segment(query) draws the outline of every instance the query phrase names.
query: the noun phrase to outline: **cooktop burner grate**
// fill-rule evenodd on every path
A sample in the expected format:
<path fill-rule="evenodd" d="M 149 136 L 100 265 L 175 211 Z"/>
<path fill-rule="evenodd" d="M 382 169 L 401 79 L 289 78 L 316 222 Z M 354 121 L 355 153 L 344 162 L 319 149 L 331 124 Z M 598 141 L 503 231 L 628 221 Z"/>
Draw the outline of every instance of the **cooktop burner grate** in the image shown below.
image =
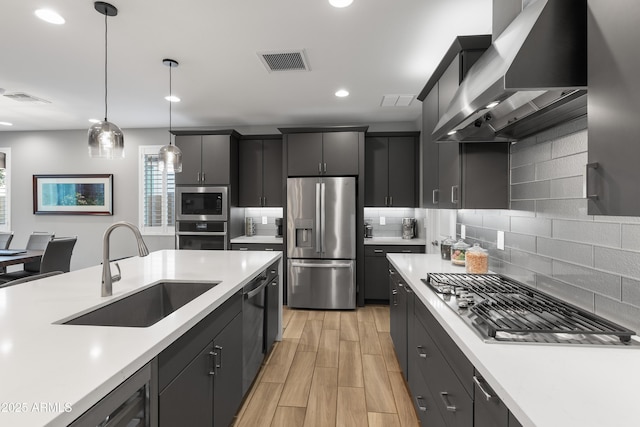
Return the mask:
<path fill-rule="evenodd" d="M 443 298 L 450 306 L 472 322 L 474 326 L 488 336 L 497 340 L 516 341 L 587 343 L 610 343 L 611 339 L 625 343 L 629 342 L 633 332 L 605 319 L 562 301 L 528 286 L 497 274 L 455 274 L 433 273 L 423 280 Z"/>

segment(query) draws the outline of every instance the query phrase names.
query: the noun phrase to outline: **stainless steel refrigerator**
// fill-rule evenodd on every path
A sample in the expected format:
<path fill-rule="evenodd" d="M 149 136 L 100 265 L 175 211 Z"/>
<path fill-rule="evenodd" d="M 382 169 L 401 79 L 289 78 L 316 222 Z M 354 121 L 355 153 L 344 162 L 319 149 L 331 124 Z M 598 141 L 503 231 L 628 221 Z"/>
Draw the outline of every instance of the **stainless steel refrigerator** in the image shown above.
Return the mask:
<path fill-rule="evenodd" d="M 355 266 L 356 252 L 356 182 L 354 177 L 333 177 L 329 178 L 287 178 L 287 235 L 288 279 L 287 290 L 288 306 L 298 308 L 333 309 L 354 309 L 356 296 Z"/>

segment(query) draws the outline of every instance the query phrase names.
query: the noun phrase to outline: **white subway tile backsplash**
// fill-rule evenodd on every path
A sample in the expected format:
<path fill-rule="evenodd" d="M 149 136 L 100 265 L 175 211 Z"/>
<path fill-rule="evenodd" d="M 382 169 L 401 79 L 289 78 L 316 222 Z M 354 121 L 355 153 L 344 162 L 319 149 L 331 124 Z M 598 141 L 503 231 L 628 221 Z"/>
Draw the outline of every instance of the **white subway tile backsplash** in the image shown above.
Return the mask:
<path fill-rule="evenodd" d="M 554 260 L 553 263 L 553 270 L 551 275 L 556 279 L 560 280 L 567 283 L 571 283 L 579 287 L 596 293 L 614 298 L 621 299 L 621 277 L 616 275 L 603 272 L 588 268 Z"/>
<path fill-rule="evenodd" d="M 537 252 L 536 251 L 536 236 L 532 235 L 516 234 L 518 233 L 507 232 L 505 235 L 505 247 L 533 253 Z"/>
<path fill-rule="evenodd" d="M 549 238 L 537 237 L 537 253 L 544 255 L 548 257 L 586 266 L 593 266 L 593 246 L 579 243 L 551 239 Z"/>
<path fill-rule="evenodd" d="M 551 276 L 552 272 L 552 259 L 526 252 L 522 252 L 512 248 L 510 259 L 512 263 L 528 270 L 548 276 Z"/>
<path fill-rule="evenodd" d="M 556 219 L 552 220 L 553 232 L 553 238 L 572 241 L 619 248 L 621 246 L 620 231 L 620 224 L 610 223 L 600 223 L 592 221 L 576 221 Z M 640 237 L 640 225 L 638 231 Z"/>
<path fill-rule="evenodd" d="M 511 169 L 510 173 L 511 179 L 511 183 L 513 184 L 517 183 L 530 182 L 535 180 L 535 164 L 530 164 Z"/>
<path fill-rule="evenodd" d="M 550 180 L 542 181 L 530 182 L 519 184 L 511 184 L 511 200 L 524 200 L 545 199 L 550 197 Z"/>
<path fill-rule="evenodd" d="M 513 217 L 511 219 L 511 231 L 517 233 L 534 235 L 538 236 L 551 237 L 552 229 L 552 223 L 551 219 L 543 218 L 514 217 Z"/>
<path fill-rule="evenodd" d="M 575 176 L 577 177 L 560 178 L 551 180 L 550 189 L 550 198 L 557 199 L 578 198 L 582 198 L 584 195 L 584 176 Z"/>
<path fill-rule="evenodd" d="M 636 251 L 640 251 L 640 225 L 630 224 L 621 224 L 621 246 L 623 249 L 627 249 Z"/>
<path fill-rule="evenodd" d="M 546 143 L 544 144 L 538 144 L 513 152 L 512 150 L 511 159 L 511 166 L 512 168 L 529 164 L 538 163 L 544 161 L 551 160 L 551 143 Z"/>
<path fill-rule="evenodd" d="M 510 229 L 510 219 L 508 216 L 500 215 L 501 216 L 495 215 L 486 215 L 482 217 L 482 223 L 483 227 L 496 230 L 500 230 L 504 231 Z"/>
<path fill-rule="evenodd" d="M 585 128 L 584 130 L 561 137 L 552 142 L 552 158 L 557 158 L 571 155 L 584 152 L 587 152 L 587 131 Z"/>
<path fill-rule="evenodd" d="M 623 250 L 600 247 L 595 247 L 595 267 L 602 270 L 640 280 L 640 253 Z"/>
<path fill-rule="evenodd" d="M 567 283 L 562 282 L 546 276 L 538 275 L 536 278 L 536 287 L 540 290 L 563 300 L 572 302 L 574 304 L 582 308 L 594 312 L 594 299 L 595 297 L 593 293 Z"/>
<path fill-rule="evenodd" d="M 535 174 L 535 179 L 538 180 L 554 179 L 567 177 L 580 176 L 584 175 L 585 167 L 587 160 L 587 153 L 579 153 L 574 155 L 558 158 L 547 161 L 536 163 Z"/>
<path fill-rule="evenodd" d="M 595 313 L 613 321 L 628 327 L 636 332 L 640 331 L 640 308 L 629 304 L 622 303 L 617 300 L 598 295 L 595 295 Z"/>
<path fill-rule="evenodd" d="M 587 199 L 550 199 L 548 200 L 535 200 L 536 212 L 536 216 L 548 218 L 561 218 L 574 219 L 591 220 L 594 218 L 587 214 Z"/>
<path fill-rule="evenodd" d="M 640 281 L 622 277 L 622 302 L 628 303 L 637 307 L 640 307 Z"/>

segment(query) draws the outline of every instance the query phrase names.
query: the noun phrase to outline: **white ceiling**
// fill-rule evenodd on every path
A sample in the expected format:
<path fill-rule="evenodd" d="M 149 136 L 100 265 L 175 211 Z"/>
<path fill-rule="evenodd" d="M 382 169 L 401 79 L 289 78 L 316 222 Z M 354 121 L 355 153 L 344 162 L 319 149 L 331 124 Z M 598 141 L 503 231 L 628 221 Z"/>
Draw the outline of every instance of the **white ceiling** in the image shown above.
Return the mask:
<path fill-rule="evenodd" d="M 364 124 L 391 122 L 417 122 L 422 104 L 416 100 L 408 107 L 380 107 L 382 96 L 389 94 L 418 94 L 456 36 L 491 33 L 491 0 L 355 0 L 349 8 L 335 9 L 325 0 L 112 0 L 119 11 L 118 16 L 109 18 L 108 119 L 123 128 L 147 128 L 168 127 L 168 102 L 163 99 L 169 92 L 169 68 L 161 63 L 166 56 L 181 62 L 173 71 L 173 93 L 183 99 L 173 106 L 173 128 L 206 127 L 286 126 Z M 0 95 L 0 120 L 13 123 L 12 127 L 0 126 L 0 130 L 88 129 L 88 119 L 104 117 L 104 17 L 96 12 L 91 0 L 12 0 L 3 3 L 3 18 L 0 27 L 0 85 L 7 93 L 22 92 L 48 100 L 50 104 L 25 104 Z M 305 48 L 311 72 L 267 72 L 256 52 Z M 60 26 L 45 23 L 34 16 L 37 8 L 53 8 L 67 20 Z M 352 94 L 346 98 L 335 98 L 334 91 L 343 87 Z"/>

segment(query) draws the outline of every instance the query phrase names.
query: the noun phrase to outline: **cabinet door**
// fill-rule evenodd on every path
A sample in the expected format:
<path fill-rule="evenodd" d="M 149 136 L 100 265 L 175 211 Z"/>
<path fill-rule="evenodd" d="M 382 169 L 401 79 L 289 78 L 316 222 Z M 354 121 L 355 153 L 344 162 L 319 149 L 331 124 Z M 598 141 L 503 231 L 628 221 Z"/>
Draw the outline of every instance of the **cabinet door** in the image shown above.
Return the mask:
<path fill-rule="evenodd" d="M 588 168 L 587 173 L 588 196 L 594 195 L 598 197 L 588 197 L 588 215 L 640 216 L 640 199 L 637 195 L 637 186 L 640 181 L 640 169 L 637 164 L 640 152 L 637 140 L 640 133 L 640 83 L 640 62 L 637 55 L 637 42 L 640 38 L 640 26 L 637 25 L 640 7 L 637 1 L 629 0 L 615 1 L 615 8 L 608 2 L 588 0 L 588 163 L 597 163 L 597 168 Z"/>
<path fill-rule="evenodd" d="M 200 184 L 199 179 L 201 171 L 202 147 L 202 135 L 177 135 L 175 138 L 175 144 L 182 152 L 182 162 L 183 168 L 181 173 L 175 173 L 175 182 L 177 185 L 190 184 Z"/>
<path fill-rule="evenodd" d="M 389 301 L 389 296 L 388 267 L 388 263 L 386 259 L 382 257 L 370 256 L 365 256 L 365 287 L 364 292 L 366 300 Z"/>
<path fill-rule="evenodd" d="M 270 207 L 282 207 L 283 203 L 282 156 L 282 140 L 278 139 L 272 140 L 264 140 L 262 145 L 263 149 L 262 153 L 263 157 L 262 169 L 263 173 L 262 181 L 263 189 L 263 206 Z"/>
<path fill-rule="evenodd" d="M 436 404 L 422 375 L 416 367 L 418 355 L 409 353 L 409 370 L 411 373 L 408 378 L 408 382 L 416 412 L 420 420 L 423 427 L 446 427 L 444 420 L 437 409 Z"/>
<path fill-rule="evenodd" d="M 389 206 L 402 207 L 416 207 L 416 160 L 417 149 L 415 137 L 389 137 L 388 147 L 389 146 L 388 162 L 389 172 Z"/>
<path fill-rule="evenodd" d="M 263 144 L 262 140 L 241 140 L 239 144 L 239 206 L 244 207 L 254 207 L 261 206 L 262 201 L 263 171 Z"/>
<path fill-rule="evenodd" d="M 209 374 L 213 371 L 213 359 L 211 354 L 213 350 L 213 344 L 208 344 L 191 362 L 159 395 L 159 427 L 169 427 L 187 425 L 201 427 L 211 427 L 213 422 L 213 375 Z"/>
<path fill-rule="evenodd" d="M 478 373 L 474 378 L 475 383 L 474 386 L 474 427 L 509 427 L 509 411 L 502 401 L 498 398 L 494 391 L 487 385 Z"/>
<path fill-rule="evenodd" d="M 278 329 L 279 297 L 278 286 L 279 282 L 278 279 L 274 279 L 267 287 L 266 292 L 266 302 L 265 331 L 265 354 L 268 354 L 278 334 Z"/>
<path fill-rule="evenodd" d="M 366 175 L 365 184 L 365 206 L 370 207 L 384 207 L 388 205 L 389 187 L 388 189 L 389 177 L 389 146 L 387 137 L 367 137 L 365 141 L 365 171 Z"/>
<path fill-rule="evenodd" d="M 436 82 L 436 84 L 423 101 L 422 110 L 422 131 L 421 135 L 422 153 L 423 194 L 422 199 L 422 208 L 437 208 L 440 195 L 438 182 L 439 160 L 438 156 L 439 148 L 439 144 L 435 143 L 431 136 L 433 130 L 437 124 L 438 120 L 438 90 L 439 86 Z"/>
<path fill-rule="evenodd" d="M 216 337 L 213 342 L 215 371 L 213 389 L 213 427 L 225 427 L 231 425 L 234 416 L 240 406 L 242 399 L 242 352 L 242 314 L 238 314 Z M 173 424 L 177 426 L 186 424 Z"/>
<path fill-rule="evenodd" d="M 229 135 L 204 135 L 202 138 L 202 180 L 205 185 L 230 185 L 230 139 Z"/>
<path fill-rule="evenodd" d="M 323 134 L 323 161 L 326 166 L 326 171 L 323 170 L 323 174 L 331 176 L 341 176 L 358 175 L 358 150 L 359 136 L 358 132 L 328 132 Z"/>
<path fill-rule="evenodd" d="M 438 148 L 439 168 L 438 172 L 439 200 L 438 207 L 445 209 L 454 209 L 458 208 L 460 197 L 460 162 L 459 143 L 440 143 Z"/>
<path fill-rule="evenodd" d="M 303 133 L 301 134 L 287 134 L 288 156 L 288 176 L 316 176 L 322 173 L 322 133 Z"/>

